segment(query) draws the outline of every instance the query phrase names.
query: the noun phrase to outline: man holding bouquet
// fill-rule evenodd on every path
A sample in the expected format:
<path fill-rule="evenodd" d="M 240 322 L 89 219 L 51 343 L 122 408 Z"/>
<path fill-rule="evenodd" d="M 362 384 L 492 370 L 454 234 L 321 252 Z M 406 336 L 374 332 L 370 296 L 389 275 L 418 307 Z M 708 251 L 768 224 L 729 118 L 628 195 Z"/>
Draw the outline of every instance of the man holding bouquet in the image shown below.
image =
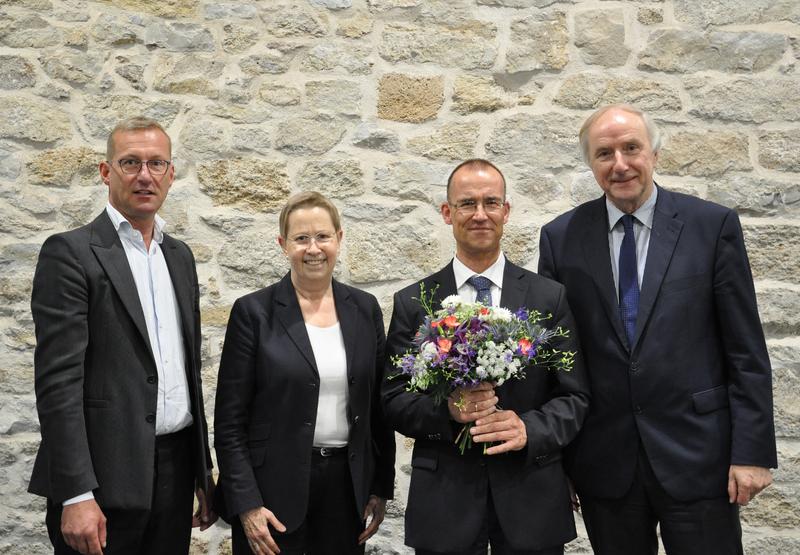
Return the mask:
<path fill-rule="evenodd" d="M 534 364 L 524 369 L 523 379 L 512 379 L 499 385 L 491 378 L 454 388 L 443 403 L 434 394 L 414 387 L 411 376 L 397 368 L 399 360 L 415 349 L 414 339 L 430 311 L 441 309 L 443 299 L 456 295 L 466 303 L 480 302 L 489 307 L 503 307 L 518 314 L 541 313 L 545 327 L 563 332 L 551 335 L 547 349 L 551 354 L 576 352 L 578 342 L 563 286 L 517 266 L 505 259 L 499 244 L 510 212 L 502 172 L 487 160 L 469 160 L 456 167 L 447 182 L 447 200 L 440 206 L 444 221 L 452 226 L 456 244 L 456 256 L 444 269 L 396 293 L 387 342 L 387 370 L 382 392 L 386 417 L 395 430 L 416 440 L 412 460 L 412 474 L 405 519 L 405 542 L 420 554 L 485 554 L 490 545 L 493 555 L 561 555 L 565 543 L 576 537 L 568 485 L 561 463 L 561 450 L 577 435 L 589 404 L 589 389 L 580 356 L 574 355 L 569 372 Z M 455 441 L 465 424 L 474 444 L 462 453 Z M 449 342 L 439 342 L 438 350 L 453 348 Z"/>

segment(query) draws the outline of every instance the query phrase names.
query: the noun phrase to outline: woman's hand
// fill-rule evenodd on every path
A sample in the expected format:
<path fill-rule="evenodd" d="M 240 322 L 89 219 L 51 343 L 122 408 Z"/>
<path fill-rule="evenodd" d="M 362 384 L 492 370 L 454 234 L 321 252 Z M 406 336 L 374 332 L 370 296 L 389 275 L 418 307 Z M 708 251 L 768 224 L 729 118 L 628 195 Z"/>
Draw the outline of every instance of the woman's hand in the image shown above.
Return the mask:
<path fill-rule="evenodd" d="M 364 517 L 365 521 L 371 517 L 371 519 L 365 529 L 359 536 L 358 541 L 359 546 L 363 544 L 376 533 L 385 516 L 386 504 L 386 500 L 375 495 L 371 495 L 365 508 Z"/>
<path fill-rule="evenodd" d="M 276 555 L 281 552 L 268 530 L 270 525 L 279 532 L 285 532 L 286 528 L 277 518 L 273 513 L 264 507 L 259 507 L 244 512 L 239 515 L 241 522 L 251 550 L 256 555 Z"/>

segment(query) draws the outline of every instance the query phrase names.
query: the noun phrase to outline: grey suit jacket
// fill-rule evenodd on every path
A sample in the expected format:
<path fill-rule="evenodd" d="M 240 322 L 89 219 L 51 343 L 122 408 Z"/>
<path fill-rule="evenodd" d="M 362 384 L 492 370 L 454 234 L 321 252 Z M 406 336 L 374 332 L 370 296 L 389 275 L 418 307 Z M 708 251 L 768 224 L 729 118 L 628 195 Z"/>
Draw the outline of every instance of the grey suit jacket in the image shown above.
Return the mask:
<path fill-rule="evenodd" d="M 78 229 L 50 236 L 41 248 L 33 284 L 31 307 L 36 330 L 35 386 L 42 439 L 29 486 L 29 492 L 47 497 L 57 503 L 92 489 L 101 508 L 148 509 L 152 495 L 156 404 L 158 384 L 157 370 L 136 288 L 120 238 L 105 210 L 93 222 Z M 165 235 L 162 248 L 176 294 L 186 351 L 186 366 L 193 421 L 193 445 L 197 486 L 205 488 L 211 466 L 200 376 L 200 334 L 199 293 L 193 255 L 185 244 Z"/>

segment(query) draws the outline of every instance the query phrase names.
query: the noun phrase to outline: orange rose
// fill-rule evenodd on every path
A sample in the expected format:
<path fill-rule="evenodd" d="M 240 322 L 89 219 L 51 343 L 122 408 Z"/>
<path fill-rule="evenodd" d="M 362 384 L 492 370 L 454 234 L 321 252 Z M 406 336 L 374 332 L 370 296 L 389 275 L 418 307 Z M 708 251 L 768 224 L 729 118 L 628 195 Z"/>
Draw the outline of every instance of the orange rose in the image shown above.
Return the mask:
<path fill-rule="evenodd" d="M 440 354 L 444 354 L 448 353 L 452 346 L 452 341 L 448 339 L 441 337 L 437 339 L 437 344 Z"/>
<path fill-rule="evenodd" d="M 527 339 L 523 338 L 519 340 L 518 341 L 518 345 L 522 354 L 526 355 L 528 354 L 530 350 L 532 345 L 530 341 Z"/>
<path fill-rule="evenodd" d="M 447 326 L 451 328 L 453 328 L 457 327 L 458 323 L 456 316 L 452 315 L 450 315 L 442 320 L 443 323 Z"/>

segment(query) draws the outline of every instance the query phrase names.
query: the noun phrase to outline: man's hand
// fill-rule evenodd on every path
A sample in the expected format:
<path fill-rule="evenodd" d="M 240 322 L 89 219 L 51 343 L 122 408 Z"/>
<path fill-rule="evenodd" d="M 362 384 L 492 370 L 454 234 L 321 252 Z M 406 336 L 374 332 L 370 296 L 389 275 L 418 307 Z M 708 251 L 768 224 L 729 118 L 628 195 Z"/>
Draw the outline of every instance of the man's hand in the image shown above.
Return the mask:
<path fill-rule="evenodd" d="M 358 544 L 362 545 L 375 534 L 384 518 L 386 507 L 386 500 L 377 496 L 371 495 L 365 508 L 364 515 L 364 520 L 371 518 L 366 528 L 358 537 Z"/>
<path fill-rule="evenodd" d="M 770 469 L 757 466 L 731 465 L 729 471 L 728 487 L 729 503 L 736 503 L 742 506 L 747 505 L 755 496 L 772 483 L 772 477 Z"/>
<path fill-rule="evenodd" d="M 527 434 L 525 424 L 513 410 L 501 410 L 492 413 L 475 421 L 475 425 L 470 430 L 474 442 L 498 443 L 486 449 L 485 454 L 492 455 L 523 449 L 527 444 Z"/>
<path fill-rule="evenodd" d="M 192 523 L 192 527 L 199 527 L 202 532 L 212 526 L 216 521 L 218 517 L 212 509 L 213 497 L 215 486 L 213 478 L 209 478 L 208 491 L 204 492 L 201 488 L 196 488 L 196 495 L 198 503 L 198 507 L 193 516 Z"/>
<path fill-rule="evenodd" d="M 286 528 L 277 518 L 273 513 L 264 507 L 260 507 L 243 512 L 239 516 L 251 550 L 256 555 L 275 555 L 281 552 L 270 533 L 268 525 L 272 525 L 274 529 L 280 532 L 285 532 Z"/>
<path fill-rule="evenodd" d="M 102 555 L 103 550 L 106 546 L 106 519 L 95 499 L 91 499 L 64 506 L 62 510 L 61 525 L 61 532 L 67 545 L 84 555 Z"/>
<path fill-rule="evenodd" d="M 493 385 L 490 383 L 482 382 L 476 386 L 469 388 L 459 388 L 453 391 L 448 398 L 448 407 L 451 418 L 457 422 L 464 424 L 469 422 L 473 422 L 480 418 L 487 416 L 494 412 L 498 399 L 495 395 Z"/>

